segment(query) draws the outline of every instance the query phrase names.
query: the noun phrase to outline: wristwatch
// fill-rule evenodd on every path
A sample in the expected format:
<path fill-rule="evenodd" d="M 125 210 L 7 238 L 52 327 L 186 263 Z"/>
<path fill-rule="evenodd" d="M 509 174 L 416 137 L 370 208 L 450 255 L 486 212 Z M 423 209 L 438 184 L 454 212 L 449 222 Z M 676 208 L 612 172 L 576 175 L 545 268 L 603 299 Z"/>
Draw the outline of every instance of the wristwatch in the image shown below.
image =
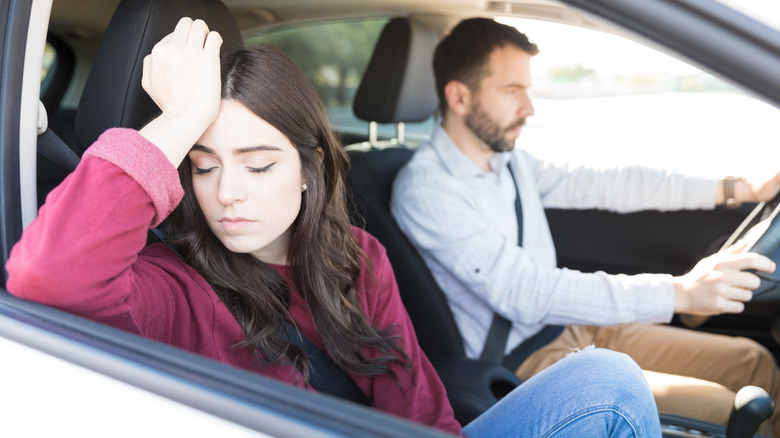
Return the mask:
<path fill-rule="evenodd" d="M 723 178 L 723 192 L 725 200 L 724 203 L 725 208 L 730 209 L 734 209 L 738 208 L 742 205 L 742 201 L 735 198 L 735 182 L 744 180 L 745 179 L 732 176 L 727 176 Z"/>

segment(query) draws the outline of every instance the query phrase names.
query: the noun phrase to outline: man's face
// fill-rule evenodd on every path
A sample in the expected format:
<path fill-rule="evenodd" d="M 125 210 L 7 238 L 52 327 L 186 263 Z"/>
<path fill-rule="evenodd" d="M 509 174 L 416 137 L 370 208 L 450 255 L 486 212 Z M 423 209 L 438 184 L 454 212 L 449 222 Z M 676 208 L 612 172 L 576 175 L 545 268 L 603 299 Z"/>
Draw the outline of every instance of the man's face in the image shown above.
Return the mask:
<path fill-rule="evenodd" d="M 527 92 L 531 84 L 530 63 L 531 55 L 519 48 L 508 45 L 494 50 L 489 57 L 489 73 L 482 79 L 479 90 L 472 91 L 472 99 L 470 109 L 464 120 L 469 129 L 492 150 L 496 152 L 508 151 L 514 148 L 515 142 L 527 117 L 534 114 L 534 109 Z"/>

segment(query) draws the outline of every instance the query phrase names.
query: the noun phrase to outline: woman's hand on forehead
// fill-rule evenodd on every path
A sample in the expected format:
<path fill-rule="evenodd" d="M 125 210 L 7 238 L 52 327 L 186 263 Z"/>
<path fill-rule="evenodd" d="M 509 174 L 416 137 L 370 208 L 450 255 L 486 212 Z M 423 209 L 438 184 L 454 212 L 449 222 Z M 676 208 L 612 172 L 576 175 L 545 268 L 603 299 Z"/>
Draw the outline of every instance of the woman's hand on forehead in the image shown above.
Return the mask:
<path fill-rule="evenodd" d="M 219 114 L 221 97 L 220 62 L 219 53 L 223 38 L 218 33 L 210 30 L 204 21 L 184 17 L 178 23 L 174 31 L 156 44 L 151 53 L 144 58 L 142 86 L 162 111 L 161 115 L 141 130 L 141 134 L 161 149 L 176 167 L 190 148 Z"/>

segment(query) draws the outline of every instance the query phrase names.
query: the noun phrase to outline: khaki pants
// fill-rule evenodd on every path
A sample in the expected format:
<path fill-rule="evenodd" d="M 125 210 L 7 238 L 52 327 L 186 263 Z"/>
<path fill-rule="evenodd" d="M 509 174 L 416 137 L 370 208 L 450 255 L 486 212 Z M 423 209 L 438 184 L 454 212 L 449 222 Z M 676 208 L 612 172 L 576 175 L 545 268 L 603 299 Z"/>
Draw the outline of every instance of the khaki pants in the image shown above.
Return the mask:
<path fill-rule="evenodd" d="M 659 411 L 680 415 L 725 425 L 731 412 L 736 392 L 745 385 L 760 386 L 770 393 L 780 406 L 780 372 L 773 357 L 764 347 L 750 339 L 711 334 L 663 325 L 631 324 L 605 327 L 585 326 L 567 326 L 559 337 L 527 358 L 515 372 L 524 381 L 568 354 L 574 349 L 581 349 L 592 344 L 598 347 L 622 352 L 632 357 L 643 370 L 655 397 Z M 771 426 L 764 424 L 757 432 L 770 436 L 780 436 L 780 407 L 770 420 Z"/>

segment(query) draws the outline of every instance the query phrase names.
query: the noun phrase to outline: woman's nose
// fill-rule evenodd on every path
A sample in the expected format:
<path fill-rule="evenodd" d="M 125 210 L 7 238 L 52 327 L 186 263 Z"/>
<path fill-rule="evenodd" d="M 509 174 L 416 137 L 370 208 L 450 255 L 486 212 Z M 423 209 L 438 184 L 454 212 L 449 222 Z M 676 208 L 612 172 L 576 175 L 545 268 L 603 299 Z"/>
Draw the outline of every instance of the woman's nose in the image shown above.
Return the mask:
<path fill-rule="evenodd" d="M 224 170 L 220 176 L 218 194 L 219 201 L 224 205 L 230 205 L 235 203 L 244 201 L 246 198 L 246 192 L 243 180 L 236 172 L 225 171 Z"/>

